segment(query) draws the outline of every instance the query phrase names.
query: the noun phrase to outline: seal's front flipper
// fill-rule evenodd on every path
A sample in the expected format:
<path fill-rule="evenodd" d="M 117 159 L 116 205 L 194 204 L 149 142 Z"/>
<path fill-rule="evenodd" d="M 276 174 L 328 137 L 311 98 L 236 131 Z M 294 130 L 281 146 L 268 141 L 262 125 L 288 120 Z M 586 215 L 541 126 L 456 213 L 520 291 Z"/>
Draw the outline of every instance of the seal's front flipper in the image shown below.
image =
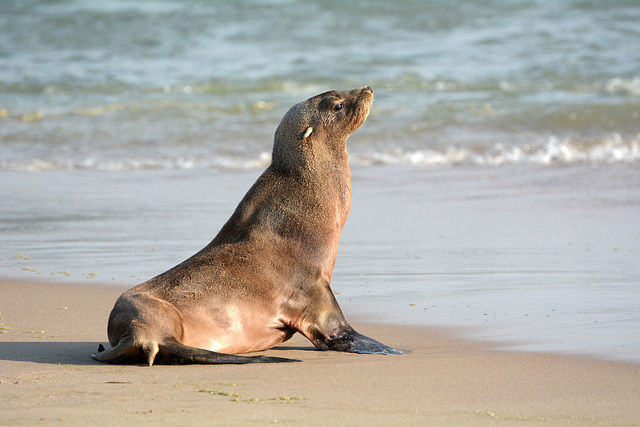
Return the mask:
<path fill-rule="evenodd" d="M 361 334 L 353 330 L 349 331 L 346 331 L 335 337 L 328 337 L 324 342 L 329 350 L 367 354 L 400 355 L 402 352 Z"/>
<path fill-rule="evenodd" d="M 357 332 L 348 324 L 330 288 L 326 286 L 315 295 L 314 305 L 307 307 L 305 320 L 298 331 L 311 341 L 317 349 L 367 354 L 398 355 L 404 353 Z"/>

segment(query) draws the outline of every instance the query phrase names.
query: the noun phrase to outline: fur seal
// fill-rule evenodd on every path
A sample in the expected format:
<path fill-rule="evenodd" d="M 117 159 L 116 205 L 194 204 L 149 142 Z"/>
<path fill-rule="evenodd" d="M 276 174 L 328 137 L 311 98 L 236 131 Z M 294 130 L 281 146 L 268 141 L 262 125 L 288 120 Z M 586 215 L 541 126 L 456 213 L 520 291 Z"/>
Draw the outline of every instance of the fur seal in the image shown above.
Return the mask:
<path fill-rule="evenodd" d="M 330 287 L 340 234 L 349 213 L 351 200 L 351 181 L 346 139 L 363 124 L 369 113 L 373 100 L 373 89 L 364 87 L 347 91 L 329 91 L 296 104 L 286 113 L 275 133 L 272 162 L 244 197 L 229 220 L 205 248 L 177 266 L 123 293 L 116 302 L 108 320 L 109 351 L 100 345 L 94 359 L 107 363 L 206 363 L 212 364 L 293 361 L 289 359 L 259 356 L 249 357 L 235 355 L 267 349 L 288 339 L 297 331 L 308 338 L 317 349 L 374 354 L 401 354 L 401 352 L 356 332 L 346 321 Z"/>

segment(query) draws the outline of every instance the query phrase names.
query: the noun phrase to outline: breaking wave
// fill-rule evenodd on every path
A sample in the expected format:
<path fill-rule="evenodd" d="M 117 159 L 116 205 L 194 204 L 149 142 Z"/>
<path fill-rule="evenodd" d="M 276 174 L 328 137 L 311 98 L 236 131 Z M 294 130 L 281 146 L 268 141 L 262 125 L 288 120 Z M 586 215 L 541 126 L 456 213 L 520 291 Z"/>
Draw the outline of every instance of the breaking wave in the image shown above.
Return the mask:
<path fill-rule="evenodd" d="M 386 152 L 363 153 L 352 156 L 352 162 L 361 165 L 371 165 L 422 166 L 475 165 L 487 165 L 496 166 L 508 164 L 536 164 L 541 165 L 583 163 L 596 163 L 594 164 L 623 162 L 630 163 L 640 161 L 640 135 L 626 142 L 619 134 L 614 134 L 602 140 L 586 142 L 567 138 L 549 137 L 547 141 L 539 147 L 528 144 L 520 146 L 507 146 L 501 143 L 497 143 L 489 150 L 481 151 L 453 146 L 447 147 L 443 150 L 420 149 L 416 150 L 405 150 L 399 149 Z"/>
<path fill-rule="evenodd" d="M 539 146 L 528 144 L 513 146 L 497 143 L 489 149 L 483 150 L 452 146 L 441 149 L 419 149 L 411 150 L 399 148 L 387 151 L 357 151 L 350 154 L 351 164 L 364 167 L 388 166 L 417 167 L 471 165 L 486 166 L 495 166 L 524 164 L 545 165 L 582 163 L 603 164 L 640 162 L 640 135 L 628 140 L 623 139 L 619 134 L 614 134 L 598 141 L 583 141 L 552 136 Z M 263 151 L 252 155 L 237 155 L 201 156 L 169 158 L 133 157 L 105 159 L 89 157 L 83 158 L 37 159 L 29 161 L 8 161 L 0 160 L 0 170 L 46 171 L 55 170 L 89 170 L 114 171 L 156 169 L 178 170 L 199 169 L 217 169 L 226 170 L 261 169 L 267 167 L 272 159 L 269 152 Z"/>

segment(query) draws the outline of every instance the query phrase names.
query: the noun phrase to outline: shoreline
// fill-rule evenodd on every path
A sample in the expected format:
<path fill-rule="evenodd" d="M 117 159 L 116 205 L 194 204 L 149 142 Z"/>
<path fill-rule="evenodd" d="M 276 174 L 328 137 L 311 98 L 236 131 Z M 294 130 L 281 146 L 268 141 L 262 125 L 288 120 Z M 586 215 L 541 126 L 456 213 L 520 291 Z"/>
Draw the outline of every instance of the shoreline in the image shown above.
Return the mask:
<path fill-rule="evenodd" d="M 433 168 L 352 168 L 353 198 L 350 216 L 343 231 L 332 286 L 343 309 L 364 319 L 383 317 L 386 323 L 460 328 L 470 338 L 514 344 L 513 349 L 585 355 L 640 362 L 640 344 L 636 334 L 640 319 L 640 302 L 634 279 L 640 272 L 637 257 L 640 242 L 637 187 L 640 183 L 636 165 L 582 165 L 569 167 Z M 176 265 L 208 244 L 256 178 L 260 171 L 156 171 L 109 173 L 90 171 L 38 173 L 4 173 L 2 221 L 6 249 L 0 255 L 0 265 L 10 277 L 32 280 L 133 286 Z"/>
<path fill-rule="evenodd" d="M 0 424 L 22 425 L 63 423 L 68 424 L 156 424 L 223 425 L 286 423 L 294 425 L 348 425 L 501 424 L 518 425 L 541 421 L 556 425 L 583 425 L 640 424 L 637 397 L 640 393 L 640 368 L 638 364 L 587 359 L 583 357 L 501 350 L 502 344 L 462 340 L 448 329 L 417 326 L 392 326 L 352 321 L 353 326 L 364 334 L 408 352 L 401 356 L 379 356 L 317 351 L 298 333 L 289 341 L 260 354 L 301 359 L 301 364 L 155 366 L 151 368 L 139 366 L 103 365 L 89 358 L 99 343 L 106 343 L 106 323 L 111 307 L 125 286 L 48 283 L 0 278 L 3 297 L 0 307 L 0 391 L 4 404 Z"/>

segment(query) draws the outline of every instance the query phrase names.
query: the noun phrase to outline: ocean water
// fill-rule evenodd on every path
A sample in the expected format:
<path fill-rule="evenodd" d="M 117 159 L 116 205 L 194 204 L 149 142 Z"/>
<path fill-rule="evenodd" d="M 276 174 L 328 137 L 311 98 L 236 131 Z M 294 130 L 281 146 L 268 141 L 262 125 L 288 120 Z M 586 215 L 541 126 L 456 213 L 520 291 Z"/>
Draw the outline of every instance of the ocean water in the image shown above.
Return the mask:
<path fill-rule="evenodd" d="M 233 1 L 1 1 L 0 5 L 0 170 L 88 169 L 92 170 L 218 168 L 253 168 L 268 165 L 273 131 L 285 111 L 295 102 L 326 90 L 371 85 L 376 93 L 375 105 L 368 124 L 350 146 L 354 164 L 411 166 L 522 163 L 637 162 L 640 157 L 640 4 L 636 1 L 569 0 L 558 2 L 517 0 L 377 1 Z"/>
<path fill-rule="evenodd" d="M 367 122 L 349 141 L 355 191 L 351 217 L 344 232 L 333 285 L 343 306 L 372 320 L 463 327 L 478 337 L 530 350 L 575 352 L 617 359 L 640 361 L 640 197 L 640 2 L 497 0 L 303 2 L 291 0 L 191 1 L 51 1 L 0 1 L 0 272 L 2 276 L 131 285 L 140 282 L 182 261 L 208 243 L 269 160 L 275 128 L 290 105 L 325 90 L 372 86 L 376 97 Z"/>

